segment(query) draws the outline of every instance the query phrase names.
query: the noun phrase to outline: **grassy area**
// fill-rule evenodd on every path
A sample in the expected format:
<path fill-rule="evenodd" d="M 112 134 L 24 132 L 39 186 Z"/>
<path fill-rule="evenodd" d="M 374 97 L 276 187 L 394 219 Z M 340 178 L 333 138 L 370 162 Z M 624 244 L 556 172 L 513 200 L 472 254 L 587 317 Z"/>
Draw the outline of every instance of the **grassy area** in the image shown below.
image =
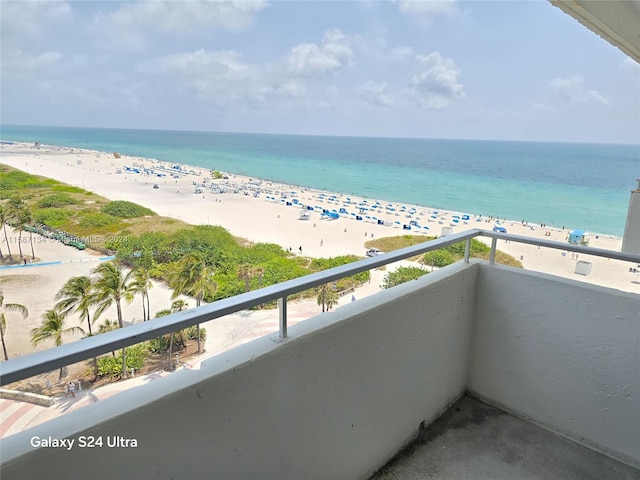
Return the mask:
<path fill-rule="evenodd" d="M 43 223 L 52 228 L 63 230 L 71 234 L 83 238 L 88 247 L 105 248 L 106 240 L 115 236 L 138 235 L 148 232 L 160 232 L 169 234 L 188 227 L 187 223 L 171 218 L 158 216 L 150 210 L 134 203 L 121 201 L 113 201 L 81 188 L 64 184 L 56 180 L 30 174 L 0 163 L 0 201 L 15 196 L 22 198 L 28 205 L 37 223 Z"/>
<path fill-rule="evenodd" d="M 464 258 L 464 242 L 463 242 L 443 248 L 439 251 L 431 252 L 413 257 L 409 260 L 421 262 L 427 265 L 444 266 L 458 261 Z M 378 248 L 384 252 L 388 252 L 430 241 L 439 237 L 431 236 L 423 236 L 401 235 L 403 236 L 386 237 L 370 240 L 365 243 L 366 248 Z M 489 259 L 490 251 L 490 247 L 476 239 L 472 239 L 471 246 L 471 257 L 485 260 Z M 513 257 L 497 249 L 496 254 L 496 262 L 505 265 L 522 268 L 521 262 Z"/>

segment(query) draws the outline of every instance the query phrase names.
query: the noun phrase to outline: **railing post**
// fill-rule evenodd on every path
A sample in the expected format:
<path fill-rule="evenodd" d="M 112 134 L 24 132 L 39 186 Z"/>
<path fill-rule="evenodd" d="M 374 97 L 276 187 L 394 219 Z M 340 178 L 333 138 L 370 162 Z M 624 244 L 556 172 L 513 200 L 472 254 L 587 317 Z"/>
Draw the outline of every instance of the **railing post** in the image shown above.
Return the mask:
<path fill-rule="evenodd" d="M 471 240 L 470 238 L 465 241 L 464 263 L 469 263 L 470 252 L 471 244 Z"/>
<path fill-rule="evenodd" d="M 489 262 L 490 266 L 495 264 L 495 259 L 497 242 L 497 238 L 493 237 L 495 238 L 492 238 L 491 248 Z"/>
<path fill-rule="evenodd" d="M 278 299 L 279 313 L 279 335 L 281 339 L 287 338 L 287 297 L 285 296 Z"/>

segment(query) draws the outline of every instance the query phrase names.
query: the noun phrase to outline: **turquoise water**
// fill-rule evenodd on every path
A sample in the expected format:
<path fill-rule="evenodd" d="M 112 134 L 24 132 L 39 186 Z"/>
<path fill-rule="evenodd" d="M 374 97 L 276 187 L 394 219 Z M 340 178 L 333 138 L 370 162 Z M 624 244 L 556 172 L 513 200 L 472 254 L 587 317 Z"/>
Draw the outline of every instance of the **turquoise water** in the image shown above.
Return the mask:
<path fill-rule="evenodd" d="M 3 141 L 21 141 L 92 149 L 158 159 L 319 189 L 363 196 L 374 199 L 421 205 L 472 214 L 479 214 L 570 228 L 582 228 L 594 232 L 619 236 L 623 234 L 630 191 L 640 176 L 640 145 L 573 144 L 559 143 L 303 136 L 51 127 L 2 126 L 0 135 Z"/>

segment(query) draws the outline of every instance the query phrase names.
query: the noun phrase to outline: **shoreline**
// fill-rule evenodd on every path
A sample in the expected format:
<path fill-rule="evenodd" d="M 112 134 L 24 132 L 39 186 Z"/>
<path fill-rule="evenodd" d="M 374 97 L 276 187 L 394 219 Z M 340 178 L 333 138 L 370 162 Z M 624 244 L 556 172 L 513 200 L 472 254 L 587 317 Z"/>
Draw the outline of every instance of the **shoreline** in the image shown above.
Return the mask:
<path fill-rule="evenodd" d="M 493 218 L 505 223 L 513 224 L 523 222 L 521 217 L 510 219 L 503 215 L 487 215 L 483 212 L 470 213 L 472 209 L 466 211 L 428 204 L 415 202 L 403 202 L 395 200 L 384 200 L 380 197 L 369 196 L 335 189 L 324 189 L 302 184 L 264 178 L 260 177 L 261 181 L 301 190 L 301 189 L 338 195 L 342 197 L 347 196 L 370 200 L 380 200 L 385 203 L 389 202 L 399 205 L 408 205 L 427 210 L 436 210 L 459 215 L 466 213 L 474 217 Z M 525 222 L 529 225 L 540 227 L 541 223 L 547 229 L 568 230 L 578 229 L 585 230 L 591 235 L 603 236 L 610 238 L 622 238 L 621 233 L 609 233 L 602 230 L 585 228 L 581 225 L 565 224 L 561 227 L 559 222 L 550 226 L 545 223 L 543 218 L 539 218 L 534 221 L 525 217 Z M 111 152 L 97 150 L 90 148 L 57 145 L 51 144 L 39 144 L 40 150 L 44 153 L 52 155 L 62 155 L 71 153 L 84 154 L 100 154 L 112 156 Z M 121 159 L 132 159 L 132 161 L 147 162 L 163 165 L 179 164 L 187 170 L 206 172 L 217 170 L 228 172 L 222 169 L 190 165 L 187 160 L 163 160 L 135 155 L 122 154 Z M 22 148 L 33 149 L 34 143 L 28 142 L 7 140 L 2 146 L 3 151 L 7 147 L 18 146 Z M 235 178 L 246 179 L 258 178 L 250 175 L 238 173 L 228 173 Z M 23 152 L 17 154 L 27 154 L 31 152 Z M 625 198 L 625 208 L 628 200 Z"/>
<path fill-rule="evenodd" d="M 543 228 L 563 232 L 568 232 L 581 228 L 573 225 L 555 226 L 548 226 L 544 223 L 532 222 L 525 220 L 508 219 L 505 217 L 474 214 L 442 207 L 431 206 L 418 203 L 410 203 L 386 200 L 378 198 L 351 193 L 319 189 L 315 187 L 297 184 L 293 184 L 228 172 L 221 170 L 195 166 L 185 163 L 122 154 L 118 159 L 108 152 L 78 147 L 72 147 L 44 144 L 40 144 L 37 150 L 32 143 L 13 141 L 0 145 L 0 151 L 13 155 L 34 155 L 38 157 L 42 155 L 94 155 L 102 159 L 103 155 L 113 163 L 121 163 L 121 169 L 129 160 L 129 166 L 139 162 L 143 163 L 145 168 L 159 169 L 163 173 L 168 174 L 177 172 L 183 175 L 191 175 L 195 178 L 207 177 L 210 173 L 217 170 L 226 175 L 231 179 L 238 180 L 238 185 L 244 185 L 251 182 L 265 183 L 285 193 L 291 190 L 309 192 L 315 195 L 334 196 L 340 199 L 348 197 L 359 201 L 376 202 L 383 204 L 391 204 L 397 207 L 404 205 L 408 209 L 413 208 L 428 212 L 435 211 L 442 213 L 447 221 L 450 216 L 468 215 L 473 219 L 479 218 L 513 226 L 520 223 L 523 227 Z M 587 230 L 587 235 L 622 241 L 622 237 L 611 233 L 597 232 Z M 182 166 L 181 170 L 172 169 L 171 164 Z M 64 179 L 53 176 L 49 177 L 67 183 Z M 10 147 L 19 146 L 22 151 L 15 151 Z M 431 230 L 430 235 L 441 236 L 436 232 Z M 96 192 L 108 198 L 113 199 L 108 195 Z M 82 183 L 73 185 L 83 188 Z M 469 223 L 469 228 L 475 228 L 473 224 Z M 134 175 L 134 172 L 122 172 Z M 17 165 L 15 168 L 24 169 Z"/>

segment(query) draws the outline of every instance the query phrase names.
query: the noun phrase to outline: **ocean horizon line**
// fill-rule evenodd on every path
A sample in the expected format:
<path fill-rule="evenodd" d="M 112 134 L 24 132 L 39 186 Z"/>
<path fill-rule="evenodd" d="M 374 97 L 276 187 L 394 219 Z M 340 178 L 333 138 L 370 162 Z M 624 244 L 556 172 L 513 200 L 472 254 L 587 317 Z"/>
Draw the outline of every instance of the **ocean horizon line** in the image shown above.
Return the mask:
<path fill-rule="evenodd" d="M 536 140 L 473 138 L 439 137 L 389 136 L 351 135 L 332 135 L 326 134 L 270 132 L 237 131 L 215 130 L 202 130 L 155 128 L 125 127 L 74 126 L 70 125 L 43 125 L 21 124 L 0 124 L 0 136 L 3 127 L 34 128 L 70 129 L 101 130 L 126 131 L 155 132 L 178 133 L 207 134 L 272 136 L 291 137 L 324 138 L 365 139 L 396 140 L 415 140 L 469 142 L 485 142 L 489 143 L 496 142 L 506 143 L 539 144 L 578 145 L 627 146 L 640 148 L 640 141 L 636 143 L 606 142 L 566 141 L 540 139 Z M 5 139 L 0 137 L 4 141 Z"/>

